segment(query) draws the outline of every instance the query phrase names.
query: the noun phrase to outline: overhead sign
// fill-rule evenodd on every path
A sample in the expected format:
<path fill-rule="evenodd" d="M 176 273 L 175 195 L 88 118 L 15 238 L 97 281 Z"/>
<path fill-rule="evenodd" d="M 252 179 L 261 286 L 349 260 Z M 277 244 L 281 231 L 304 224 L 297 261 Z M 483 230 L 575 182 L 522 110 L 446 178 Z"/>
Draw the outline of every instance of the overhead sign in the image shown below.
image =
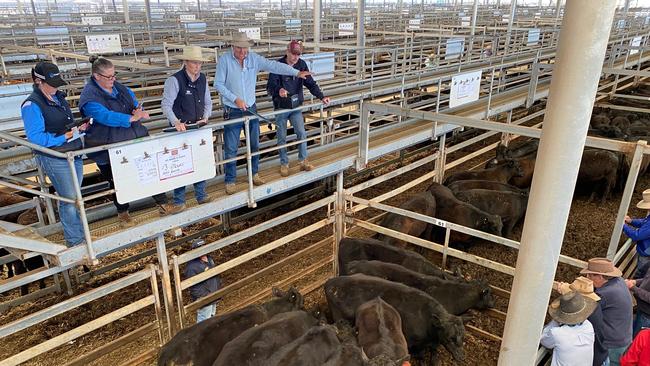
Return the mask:
<path fill-rule="evenodd" d="M 354 23 L 339 23 L 338 26 L 339 32 L 339 36 L 350 36 L 354 35 Z"/>
<path fill-rule="evenodd" d="M 642 36 L 636 36 L 638 37 L 634 37 L 630 42 L 630 46 L 633 47 L 640 47 L 641 45 L 642 40 Z M 629 54 L 630 55 L 632 55 L 637 53 L 640 51 L 637 49 L 630 49 Z"/>
<path fill-rule="evenodd" d="M 35 28 L 36 39 L 38 45 L 66 44 L 70 42 L 69 31 L 67 27 L 47 27 L 43 28 Z"/>
<path fill-rule="evenodd" d="M 461 26 L 467 27 L 465 26 L 470 26 L 470 17 L 468 16 L 464 16 L 462 17 L 461 18 Z"/>
<path fill-rule="evenodd" d="M 445 59 L 452 59 L 459 58 L 464 51 L 464 38 L 451 38 L 446 41 Z"/>
<path fill-rule="evenodd" d="M 256 13 L 254 14 L 255 18 L 255 20 L 266 20 L 268 17 L 268 13 L 266 12 L 259 12 L 261 13 Z"/>
<path fill-rule="evenodd" d="M 192 21 L 196 20 L 196 15 L 194 14 L 180 14 L 179 16 L 179 20 L 182 21 Z"/>
<path fill-rule="evenodd" d="M 527 45 L 534 45 L 538 43 L 540 38 L 540 29 L 536 28 L 533 28 L 528 30 L 527 41 Z"/>
<path fill-rule="evenodd" d="M 481 70 L 472 72 L 454 75 L 451 81 L 451 85 L 449 107 L 452 108 L 471 102 L 478 100 L 479 96 L 482 71 Z"/>
<path fill-rule="evenodd" d="M 303 54 L 301 57 L 307 64 L 310 71 L 315 74 L 312 76 L 316 81 L 320 80 L 331 79 L 334 77 L 335 63 L 335 54 L 332 52 L 321 52 L 323 53 L 311 54 Z"/>
<path fill-rule="evenodd" d="M 186 29 L 188 33 L 205 33 L 207 28 L 207 24 L 204 22 L 185 22 L 187 23 L 183 23 L 185 28 Z"/>
<path fill-rule="evenodd" d="M 216 173 L 212 131 L 210 127 L 158 139 L 110 149 L 108 151 L 115 184 L 115 188 L 118 202 L 125 203 L 169 191 L 176 188 L 212 178 Z"/>
<path fill-rule="evenodd" d="M 106 34 L 104 35 L 95 35 L 85 36 L 88 53 L 93 54 L 99 54 L 118 53 L 122 52 L 120 34 Z"/>
<path fill-rule="evenodd" d="M 103 25 L 103 18 L 100 16 L 81 16 L 81 21 L 83 25 Z"/>
<path fill-rule="evenodd" d="M 421 21 L 421 19 L 410 19 L 408 29 L 412 30 L 413 29 L 420 29 Z"/>
<path fill-rule="evenodd" d="M 622 29 L 625 28 L 625 20 L 623 19 L 617 21 L 617 27 L 618 29 Z"/>
<path fill-rule="evenodd" d="M 286 31 L 300 32 L 301 28 L 301 20 L 299 19 L 288 19 L 286 20 L 285 21 L 285 27 Z"/>
<path fill-rule="evenodd" d="M 261 38 L 261 32 L 260 27 L 250 27 L 248 28 L 239 28 L 239 32 L 246 33 L 246 34 L 249 39 L 256 40 L 260 40 Z"/>

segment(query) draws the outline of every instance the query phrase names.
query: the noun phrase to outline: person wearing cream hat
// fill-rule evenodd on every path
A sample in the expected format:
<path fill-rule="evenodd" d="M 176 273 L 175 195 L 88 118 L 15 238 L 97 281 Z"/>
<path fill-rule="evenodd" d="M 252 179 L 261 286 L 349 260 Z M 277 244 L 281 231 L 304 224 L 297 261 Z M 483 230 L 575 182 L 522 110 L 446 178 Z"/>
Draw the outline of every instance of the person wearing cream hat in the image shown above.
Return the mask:
<path fill-rule="evenodd" d="M 623 227 L 623 232 L 636 243 L 637 259 L 637 268 L 632 278 L 640 278 L 644 277 L 645 273 L 643 273 L 647 265 L 650 265 L 650 220 L 648 214 L 646 217 L 638 219 L 633 219 L 629 216 L 625 216 L 625 223 Z M 637 208 L 645 210 L 650 214 L 650 189 L 646 189 L 642 194 L 642 200 L 637 204 Z"/>
<path fill-rule="evenodd" d="M 603 346 L 607 349 L 610 365 L 615 366 L 620 365 L 619 360 L 621 356 L 632 342 L 632 298 L 625 282 L 622 277 L 622 273 L 608 258 L 593 258 L 588 261 L 588 265 L 580 273 L 592 281 L 595 288 L 595 292 L 601 299 L 598 303 L 602 311 L 603 319 Z"/>
<path fill-rule="evenodd" d="M 570 291 L 553 301 L 549 307 L 548 312 L 553 320 L 544 327 L 540 342 L 546 348 L 553 349 L 552 366 L 568 365 L 577 366 L 591 366 L 593 362 L 594 328 L 587 318 L 597 307 L 596 301 L 576 291 Z"/>

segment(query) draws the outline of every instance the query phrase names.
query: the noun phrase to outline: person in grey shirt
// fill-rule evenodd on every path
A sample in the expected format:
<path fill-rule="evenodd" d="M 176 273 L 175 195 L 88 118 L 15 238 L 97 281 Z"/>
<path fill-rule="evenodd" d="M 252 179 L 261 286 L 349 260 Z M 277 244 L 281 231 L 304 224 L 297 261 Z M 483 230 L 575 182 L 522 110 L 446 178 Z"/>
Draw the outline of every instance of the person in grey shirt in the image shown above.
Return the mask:
<path fill-rule="evenodd" d="M 201 71 L 202 62 L 209 61 L 203 57 L 201 48 L 197 46 L 185 46 L 181 56 L 175 57 L 183 61 L 183 67 L 165 81 L 161 106 L 163 114 L 178 131 L 185 131 L 188 124 L 201 124 L 206 123 L 212 112 L 212 102 L 206 76 Z M 173 203 L 166 209 L 171 215 L 185 210 L 185 186 L 174 189 Z M 212 201 L 205 191 L 206 181 L 194 182 L 195 195 L 199 205 Z"/>

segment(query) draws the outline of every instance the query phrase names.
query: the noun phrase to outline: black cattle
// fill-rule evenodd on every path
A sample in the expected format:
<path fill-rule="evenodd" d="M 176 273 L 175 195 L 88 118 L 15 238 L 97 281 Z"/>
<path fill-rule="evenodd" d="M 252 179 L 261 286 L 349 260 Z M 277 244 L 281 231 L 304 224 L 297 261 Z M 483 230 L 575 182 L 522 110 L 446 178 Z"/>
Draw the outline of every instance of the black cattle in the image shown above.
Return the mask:
<path fill-rule="evenodd" d="M 357 238 L 343 238 L 340 243 L 338 257 L 340 274 L 346 274 L 347 263 L 357 260 L 375 260 L 398 264 L 417 272 L 432 276 L 450 279 L 455 277 L 445 272 L 422 256 L 414 252 L 389 245 L 375 239 Z"/>
<path fill-rule="evenodd" d="M 464 356 L 463 345 L 464 331 L 463 318 L 449 314 L 439 302 L 420 290 L 399 283 L 361 274 L 331 278 L 324 284 L 325 294 L 334 320 L 343 319 L 353 322 L 357 307 L 379 296 L 399 312 L 402 322 L 402 329 L 412 354 L 420 355 L 423 351 L 429 348 L 434 351 L 438 344 L 442 344 L 452 355 L 457 360 L 462 360 Z"/>
<path fill-rule="evenodd" d="M 478 170 L 460 172 L 452 174 L 445 179 L 445 186 L 455 181 L 462 180 L 491 180 L 506 183 L 513 177 L 518 176 L 522 176 L 523 172 L 519 163 L 515 160 L 509 159 L 506 163 L 490 168 Z"/>
<path fill-rule="evenodd" d="M 501 217 L 490 214 L 456 198 L 450 189 L 437 183 L 433 183 L 428 189 L 432 193 L 436 200 L 436 217 L 440 219 L 471 228 L 483 231 L 490 234 L 501 235 L 502 227 Z M 466 234 L 456 232 L 452 234 L 452 241 L 458 242 L 470 243 L 472 237 Z M 440 233 L 441 229 L 434 230 L 434 232 Z"/>
<path fill-rule="evenodd" d="M 627 139 L 629 132 L 629 130 L 622 130 L 620 127 L 611 125 L 601 125 L 599 126 L 588 130 L 588 135 L 593 136 L 597 136 L 610 138 L 617 139 Z"/>
<path fill-rule="evenodd" d="M 400 313 L 393 307 L 378 297 L 359 306 L 356 311 L 355 318 L 355 324 L 358 334 L 358 344 L 370 360 L 383 356 L 397 364 L 409 358 L 408 347 L 406 340 L 402 331 L 402 323 Z"/>
<path fill-rule="evenodd" d="M 610 123 L 610 126 L 619 128 L 624 134 L 627 134 L 630 126 L 630 120 L 625 116 L 617 116 L 612 119 Z"/>
<path fill-rule="evenodd" d="M 277 314 L 301 309 L 303 305 L 303 297 L 294 287 L 285 292 L 274 288 L 272 293 L 276 298 L 261 305 L 251 305 L 238 310 L 210 318 L 192 326 L 181 330 L 166 344 L 162 347 L 158 361 L 158 365 L 178 365 L 211 366 L 221 351 L 225 344 L 250 328 L 265 322 L 273 316 Z"/>
<path fill-rule="evenodd" d="M 494 300 L 490 286 L 486 281 L 477 280 L 469 281 L 462 279 L 447 280 L 436 277 L 424 275 L 410 270 L 399 265 L 377 261 L 353 261 L 348 264 L 347 270 L 350 275 L 360 273 L 381 278 L 386 280 L 400 283 L 423 291 L 438 301 L 450 314 L 459 315 L 464 313 L 471 308 L 483 310 L 494 306 Z"/>
<path fill-rule="evenodd" d="M 311 328 L 316 325 L 318 321 L 307 312 L 299 310 L 277 314 L 263 324 L 247 329 L 238 336 L 225 345 L 214 362 L 213 366 L 231 366 L 235 365 L 264 366 L 275 351 L 299 338 Z"/>
<path fill-rule="evenodd" d="M 458 192 L 473 189 L 486 189 L 498 191 L 511 192 L 527 192 L 527 190 L 521 189 L 513 185 L 506 183 L 482 180 L 465 180 L 454 182 L 447 186 L 455 195 Z"/>
<path fill-rule="evenodd" d="M 594 128 L 598 128 L 602 126 L 609 126 L 611 121 L 607 114 L 605 113 L 598 113 L 596 114 L 592 114 L 590 122 L 590 125 Z"/>
<path fill-rule="evenodd" d="M 511 149 L 503 145 L 497 146 L 496 156 L 487 162 L 485 168 L 493 168 L 505 164 L 511 160 L 517 161 L 521 169 L 521 175 L 511 177 L 507 183 L 522 189 L 528 188 L 531 186 L 532 178 L 536 161 L 536 154 L 538 147 L 538 141 L 534 140 L 515 149 Z"/>
<path fill-rule="evenodd" d="M 480 189 L 473 189 L 471 190 L 461 191 L 456 193 L 456 197 L 460 200 L 468 203 L 484 211 L 501 217 L 503 224 L 502 234 L 506 237 L 511 237 L 512 231 L 515 225 L 521 221 L 525 215 L 528 201 L 528 192 L 508 192 Z"/>
<path fill-rule="evenodd" d="M 425 238 L 429 238 L 431 227 L 428 223 L 410 218 L 405 216 L 392 213 L 388 213 L 381 222 L 381 226 L 417 237 Z M 400 206 L 400 208 L 417 213 L 432 217 L 435 215 L 436 205 L 435 200 L 430 192 L 422 192 L 417 194 Z M 405 249 L 408 243 L 406 241 L 391 237 L 379 234 L 375 237 L 379 240 L 382 240 L 389 244 L 397 246 Z"/>
<path fill-rule="evenodd" d="M 601 202 L 605 202 L 616 185 L 619 175 L 622 179 L 627 169 L 627 164 L 624 156 L 608 151 L 592 149 L 586 149 L 583 154 L 579 170 L 577 181 L 577 185 L 589 186 L 591 190 L 589 201 L 590 203 L 595 197 L 597 190 L 594 184 L 600 184 L 602 187 L 602 193 Z"/>
<path fill-rule="evenodd" d="M 38 255 L 38 256 L 31 257 L 24 260 L 17 259 L 7 263 L 5 265 L 7 268 L 7 277 L 10 278 L 45 266 L 45 264 L 42 256 Z M 21 296 L 26 296 L 29 292 L 29 285 L 25 284 L 20 287 Z M 5 248 L 0 248 L 0 257 L 11 255 Z M 40 278 L 39 283 L 39 288 L 43 290 L 46 286 L 45 280 Z"/>

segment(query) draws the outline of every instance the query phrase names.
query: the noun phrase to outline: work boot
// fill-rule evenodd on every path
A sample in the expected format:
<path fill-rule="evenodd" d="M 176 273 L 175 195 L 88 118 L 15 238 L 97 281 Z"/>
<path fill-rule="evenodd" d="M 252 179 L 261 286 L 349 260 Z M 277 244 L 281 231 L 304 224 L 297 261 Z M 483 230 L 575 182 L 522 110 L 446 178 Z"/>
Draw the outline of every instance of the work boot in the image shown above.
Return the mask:
<path fill-rule="evenodd" d="M 280 168 L 280 172 L 282 177 L 286 177 L 289 176 L 289 165 L 287 164 L 282 164 Z"/>
<path fill-rule="evenodd" d="M 197 203 L 200 205 L 208 203 L 214 201 L 214 198 L 210 197 L 211 196 L 206 196 L 204 199 L 200 200 L 197 199 Z"/>
<path fill-rule="evenodd" d="M 131 217 L 128 211 L 123 211 L 125 212 L 118 212 L 118 217 L 120 224 L 121 227 L 125 228 L 133 226 L 135 223 L 133 219 Z"/>
<path fill-rule="evenodd" d="M 302 171 L 312 171 L 314 168 L 315 167 L 311 164 L 305 159 L 300 163 L 300 167 Z"/>
<path fill-rule="evenodd" d="M 176 214 L 181 212 L 186 208 L 185 204 L 178 204 L 180 205 L 174 204 L 163 204 L 165 205 L 161 205 L 167 214 L 172 214 L 170 215 Z"/>
<path fill-rule="evenodd" d="M 228 195 L 231 195 L 237 192 L 236 188 L 234 183 L 226 183 L 225 186 L 225 190 Z"/>
<path fill-rule="evenodd" d="M 253 184 L 257 186 L 263 185 L 266 184 L 266 181 L 262 179 L 259 175 L 260 174 L 255 174 L 253 177 Z"/>

